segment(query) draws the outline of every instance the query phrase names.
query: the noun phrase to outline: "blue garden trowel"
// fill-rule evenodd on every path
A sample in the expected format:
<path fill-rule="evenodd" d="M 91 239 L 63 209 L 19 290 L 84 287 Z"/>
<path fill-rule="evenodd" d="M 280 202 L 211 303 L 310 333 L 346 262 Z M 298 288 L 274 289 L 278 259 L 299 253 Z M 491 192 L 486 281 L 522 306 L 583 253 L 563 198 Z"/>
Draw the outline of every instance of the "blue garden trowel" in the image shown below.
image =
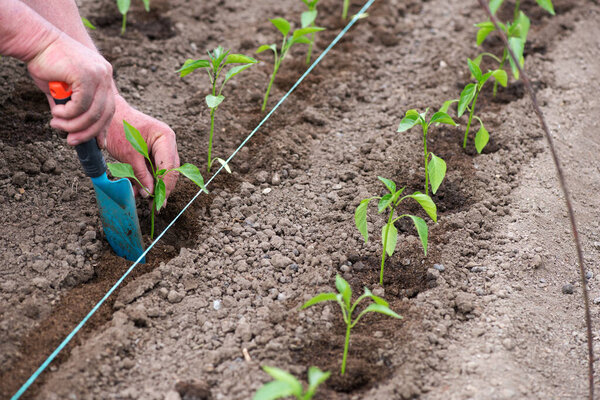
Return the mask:
<path fill-rule="evenodd" d="M 143 254 L 144 250 L 132 185 L 130 181 L 124 178 L 114 181 L 109 180 L 106 173 L 106 164 L 95 138 L 87 142 L 77 145 L 76 150 L 80 161 L 87 176 L 91 178 L 95 191 L 105 236 L 111 247 L 117 255 L 131 261 L 135 261 Z M 71 98 L 72 91 L 65 82 L 50 82 L 49 86 L 51 94 L 56 104 L 66 104 Z M 146 263 L 143 257 L 140 263 Z"/>

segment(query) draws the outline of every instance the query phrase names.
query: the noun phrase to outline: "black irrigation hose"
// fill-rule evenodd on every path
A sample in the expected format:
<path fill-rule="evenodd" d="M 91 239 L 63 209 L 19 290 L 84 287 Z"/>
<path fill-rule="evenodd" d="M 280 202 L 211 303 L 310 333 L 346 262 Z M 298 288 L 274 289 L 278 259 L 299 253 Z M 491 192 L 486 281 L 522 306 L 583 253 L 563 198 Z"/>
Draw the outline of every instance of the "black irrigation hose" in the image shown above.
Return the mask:
<path fill-rule="evenodd" d="M 593 364 L 594 360 L 592 337 L 592 326 L 584 263 L 583 253 L 580 241 L 571 199 L 564 176 L 563 170 L 548 127 L 542 112 L 538 104 L 535 93 L 528 76 L 523 69 L 513 51 L 509 45 L 506 35 L 499 27 L 498 21 L 491 11 L 485 0 L 478 0 L 481 6 L 488 15 L 491 21 L 494 25 L 506 47 L 509 51 L 510 56 L 518 69 L 522 80 L 530 97 L 535 111 L 538 117 L 549 147 L 566 203 L 577 254 L 584 304 L 587 333 L 588 359 L 589 399 L 594 400 L 594 368 Z"/>

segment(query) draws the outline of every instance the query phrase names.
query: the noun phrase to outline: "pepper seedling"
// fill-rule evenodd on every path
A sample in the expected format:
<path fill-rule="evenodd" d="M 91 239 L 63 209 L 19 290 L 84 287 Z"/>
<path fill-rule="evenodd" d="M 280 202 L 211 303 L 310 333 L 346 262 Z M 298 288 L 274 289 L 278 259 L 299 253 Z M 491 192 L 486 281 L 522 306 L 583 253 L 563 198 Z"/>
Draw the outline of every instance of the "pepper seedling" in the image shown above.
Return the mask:
<path fill-rule="evenodd" d="M 152 194 L 137 178 L 131 165 L 126 163 L 107 163 L 108 168 L 112 175 L 117 178 L 129 178 L 135 180 L 147 193 L 152 198 L 151 217 L 151 229 L 150 238 L 153 239 L 154 235 L 154 213 L 160 211 L 164 204 L 166 199 L 166 187 L 164 181 L 166 175 L 175 171 L 179 172 L 198 186 L 206 193 L 208 192 L 204 184 L 203 178 L 197 167 L 192 164 L 186 163 L 177 168 L 157 170 L 151 160 L 149 156 L 147 145 L 144 139 L 138 130 L 127 122 L 123 121 L 126 139 L 131 144 L 133 148 L 145 158 L 149 165 L 155 182 L 154 191 Z"/>
<path fill-rule="evenodd" d="M 287 37 L 291 30 L 291 24 L 285 18 L 274 18 L 269 21 L 279 30 L 283 37 L 282 43 L 279 52 L 276 44 L 262 45 L 256 50 L 257 55 L 267 50 L 273 51 L 274 55 L 274 62 L 273 71 L 266 91 L 261 109 L 261 111 L 265 111 L 270 91 L 282 61 L 286 56 L 293 45 L 299 43 L 310 44 L 313 42 L 306 35 L 325 30 L 325 28 L 320 27 L 310 26 L 300 28 L 293 31 L 291 38 Z"/>
<path fill-rule="evenodd" d="M 212 150 L 215 116 L 218 106 L 222 103 L 225 98 L 222 93 L 226 83 L 235 76 L 258 62 L 256 59 L 240 54 L 230 54 L 230 50 L 225 50 L 223 47 L 219 46 L 212 51 L 208 51 L 209 59 L 197 59 L 199 60 L 188 59 L 178 71 L 182 78 L 197 69 L 206 69 L 210 80 L 212 90 L 210 94 L 205 97 L 206 103 L 210 110 L 210 126 L 208 150 L 207 172 L 210 173 L 212 165 L 216 161 L 223 165 L 227 172 L 232 172 L 224 159 L 218 158 L 212 158 Z M 219 77 L 225 67 L 231 64 L 240 64 L 229 69 L 226 74 L 220 86 L 218 86 Z"/>
<path fill-rule="evenodd" d="M 359 297 L 353 304 L 351 303 L 352 295 L 352 291 L 350 286 L 340 275 L 336 275 L 335 285 L 338 293 L 321 293 L 306 302 L 301 308 L 304 309 L 319 303 L 329 301 L 334 301 L 338 303 L 342 312 L 343 319 L 346 325 L 346 331 L 341 369 L 341 375 L 345 374 L 346 365 L 351 331 L 364 315 L 371 312 L 380 313 L 398 319 L 403 318 L 390 309 L 388 303 L 383 299 L 373 294 L 368 288 L 364 287 L 364 294 Z M 361 311 L 356 318 L 352 318 L 358 305 L 367 298 L 374 301 Z"/>
<path fill-rule="evenodd" d="M 432 193 L 435 194 L 444 179 L 446 171 L 446 163 L 442 158 L 438 157 L 432 152 L 428 152 L 427 147 L 427 136 L 429 128 L 432 124 L 437 124 L 441 123 L 450 125 L 457 126 L 453 119 L 447 114 L 444 108 L 448 109 L 446 103 L 444 107 L 434 114 L 428 122 L 426 116 L 428 112 L 429 108 L 425 110 L 422 114 L 413 109 L 407 111 L 404 116 L 399 125 L 397 132 L 405 132 L 418 124 L 422 126 L 423 136 L 424 159 L 425 175 L 425 194 L 429 195 L 429 185 L 431 184 Z"/>
<path fill-rule="evenodd" d="M 467 141 L 469 132 L 474 115 L 477 99 L 484 85 L 490 78 L 494 78 L 496 82 L 505 87 L 507 86 L 507 73 L 502 69 L 497 69 L 483 74 L 478 64 L 468 58 L 468 65 L 472 75 L 477 82 L 467 84 L 463 90 L 458 101 L 457 114 L 460 118 L 468 109 L 469 115 L 467 126 L 464 134 L 463 147 L 466 148 Z M 475 139 L 475 144 L 476 150 L 480 153 L 487 144 L 489 140 L 489 133 L 485 128 L 481 118 L 474 116 L 480 122 L 480 128 L 476 134 Z"/>
<path fill-rule="evenodd" d="M 131 4 L 131 0 L 116 0 L 117 6 L 119 11 L 122 15 L 122 20 L 121 35 L 125 34 L 126 29 L 127 15 L 129 11 Z M 150 0 L 142 0 L 145 8 L 146 12 L 150 12 Z"/>
<path fill-rule="evenodd" d="M 350 0 L 343 0 L 343 4 L 342 19 L 345 20 L 347 19 L 348 9 L 349 11 Z"/>
<path fill-rule="evenodd" d="M 379 283 L 383 286 L 383 278 L 386 253 L 391 257 L 396 249 L 398 234 L 395 224 L 398 220 L 404 217 L 410 218 L 413 222 L 416 228 L 424 250 L 424 254 L 427 255 L 428 235 L 428 228 L 426 222 L 420 217 L 408 214 L 402 214 L 394 219 L 394 214 L 402 201 L 409 198 L 415 200 L 424 210 L 434 222 L 437 222 L 437 207 L 431 198 L 427 195 L 417 191 L 410 195 L 401 196 L 405 188 L 397 189 L 394 181 L 381 177 L 377 178 L 385 185 L 389 192 L 381 197 L 373 197 L 362 200 L 355 211 L 355 224 L 357 228 L 362 235 L 366 244 L 368 240 L 367 209 L 371 200 L 379 200 L 378 205 L 378 213 L 380 214 L 387 210 L 389 214 L 387 222 L 382 229 L 382 243 L 383 247 L 381 259 L 380 279 Z"/>
<path fill-rule="evenodd" d="M 301 24 L 302 28 L 311 27 L 315 27 L 314 23 L 316 19 L 318 14 L 317 5 L 320 0 L 301 0 L 309 9 L 301 14 Z M 310 34 L 310 43 L 307 51 L 306 64 L 308 65 L 311 59 L 313 46 L 315 41 L 315 37 L 316 33 L 314 32 Z"/>
<path fill-rule="evenodd" d="M 304 391 L 302 384 L 298 379 L 286 371 L 275 367 L 263 366 L 263 370 L 275 379 L 263 385 L 253 396 L 253 400 L 274 400 L 293 396 L 298 400 L 311 400 L 314 396 L 319 386 L 323 383 L 330 377 L 331 373 L 322 371 L 317 367 L 311 366 L 308 370 L 308 389 Z"/>

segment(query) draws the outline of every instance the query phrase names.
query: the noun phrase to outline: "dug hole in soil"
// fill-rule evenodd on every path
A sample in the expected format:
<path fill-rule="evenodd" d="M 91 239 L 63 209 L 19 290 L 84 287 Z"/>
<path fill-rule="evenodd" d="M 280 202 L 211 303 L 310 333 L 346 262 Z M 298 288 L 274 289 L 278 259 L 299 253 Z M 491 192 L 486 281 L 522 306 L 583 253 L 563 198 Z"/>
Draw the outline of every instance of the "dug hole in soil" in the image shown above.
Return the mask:
<path fill-rule="evenodd" d="M 447 99 L 456 98 L 469 79 L 465 58 L 478 55 L 473 24 L 486 19 L 476 1 L 379 0 L 299 87 L 231 163 L 232 175 L 221 174 L 148 256 L 149 263 L 138 267 L 22 398 L 57 399 L 248 399 L 269 378 L 259 367 L 269 365 L 285 369 L 305 380 L 309 365 L 332 371 L 332 376 L 319 390 L 317 399 L 582 399 L 587 393 L 585 326 L 577 266 L 564 203 L 542 133 L 520 82 L 513 82 L 495 98 L 486 90 L 477 109 L 493 139 L 482 155 L 461 148 L 465 116 L 458 127 L 432 127 L 427 146 L 448 163 L 448 175 L 435 197 L 440 221 L 430 225 L 429 255 L 425 257 L 412 225 L 399 224 L 398 250 L 386 263 L 384 288 L 378 284 L 381 216 L 369 211 L 370 240 L 366 245 L 354 225 L 354 209 L 363 198 L 384 194 L 377 176 L 390 177 L 409 192 L 423 189 L 421 133 L 416 129 L 400 134 L 395 129 L 407 108 L 436 109 Z M 0 66 L 0 397 L 9 399 L 131 264 L 112 255 L 101 229 L 91 185 L 61 135 L 51 130 L 46 99 L 31 83 L 22 64 L 2 57 Z M 203 100 L 208 91 L 206 77 L 198 72 L 181 79 L 173 72 L 188 58 L 198 58 L 219 44 L 250 56 L 260 44 L 273 42 L 278 34 L 267 19 L 278 16 L 298 20 L 302 2 L 273 0 L 201 2 L 153 0 L 150 14 L 134 3 L 125 36 L 119 36 L 120 16 L 113 1 L 81 1 L 81 13 L 99 28 L 91 33 L 98 47 L 114 67 L 117 85 L 129 103 L 169 124 L 176 131 L 181 160 L 205 167 L 209 116 Z M 555 0 L 556 17 L 546 14 L 531 0 L 521 6 L 532 21 L 525 63 L 555 138 L 573 194 L 588 271 L 596 354 L 598 347 L 600 220 L 597 215 L 600 187 L 599 133 L 600 91 L 600 8 L 596 2 Z M 261 120 L 260 103 L 269 78 L 271 58 L 259 54 L 262 62 L 232 80 L 217 114 L 214 154 L 226 158 Z M 331 303 L 300 311 L 298 306 L 317 293 L 334 290 L 334 275 L 341 274 L 358 294 L 365 285 L 387 299 L 402 321 L 369 314 L 352 332 L 347 375 L 339 376 L 344 332 L 338 306 Z M 341 29 L 341 0 L 321 0 L 318 23 L 328 30 L 317 35 L 316 54 L 323 50 Z M 304 48 L 297 47 L 284 62 L 271 94 L 271 107 L 304 72 Z M 197 191 L 181 178 L 166 210 L 159 215 L 157 230 L 162 230 Z M 138 203 L 143 232 L 149 232 L 148 205 Z M 352 1 L 351 14 L 363 5 Z"/>

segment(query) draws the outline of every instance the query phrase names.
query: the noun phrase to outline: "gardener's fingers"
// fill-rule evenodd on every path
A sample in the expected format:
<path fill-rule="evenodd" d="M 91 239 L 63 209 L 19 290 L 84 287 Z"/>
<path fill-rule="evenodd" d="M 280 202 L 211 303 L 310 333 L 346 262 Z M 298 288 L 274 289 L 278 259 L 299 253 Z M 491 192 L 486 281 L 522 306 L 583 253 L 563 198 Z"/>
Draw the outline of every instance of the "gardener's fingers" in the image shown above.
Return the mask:
<path fill-rule="evenodd" d="M 88 141 L 97 136 L 99 140 L 104 140 L 105 135 L 113 116 L 115 107 L 114 102 L 114 96 L 110 96 L 110 100 L 103 101 L 95 107 L 74 120 L 65 120 L 54 118 L 51 122 L 51 127 L 70 133 L 67 137 L 67 143 L 70 145 L 77 145 Z M 95 121 L 92 125 L 88 127 L 89 121 Z"/>
<path fill-rule="evenodd" d="M 177 149 L 175 132 L 167 125 L 153 118 L 147 132 L 147 141 L 151 150 L 152 155 L 159 170 L 164 169 L 169 170 L 180 166 L 180 161 Z M 166 189 L 167 198 L 174 188 L 178 179 L 179 174 L 175 171 L 167 174 L 164 178 Z"/>
<path fill-rule="evenodd" d="M 135 175 L 144 187 L 145 188 L 140 187 L 138 183 L 134 182 L 135 191 L 134 191 L 136 195 L 140 195 L 145 198 L 149 196 L 149 193 L 154 193 L 154 181 L 151 172 L 149 171 L 144 158 L 138 154 L 132 154 L 130 158 L 127 161 L 132 167 Z"/>

